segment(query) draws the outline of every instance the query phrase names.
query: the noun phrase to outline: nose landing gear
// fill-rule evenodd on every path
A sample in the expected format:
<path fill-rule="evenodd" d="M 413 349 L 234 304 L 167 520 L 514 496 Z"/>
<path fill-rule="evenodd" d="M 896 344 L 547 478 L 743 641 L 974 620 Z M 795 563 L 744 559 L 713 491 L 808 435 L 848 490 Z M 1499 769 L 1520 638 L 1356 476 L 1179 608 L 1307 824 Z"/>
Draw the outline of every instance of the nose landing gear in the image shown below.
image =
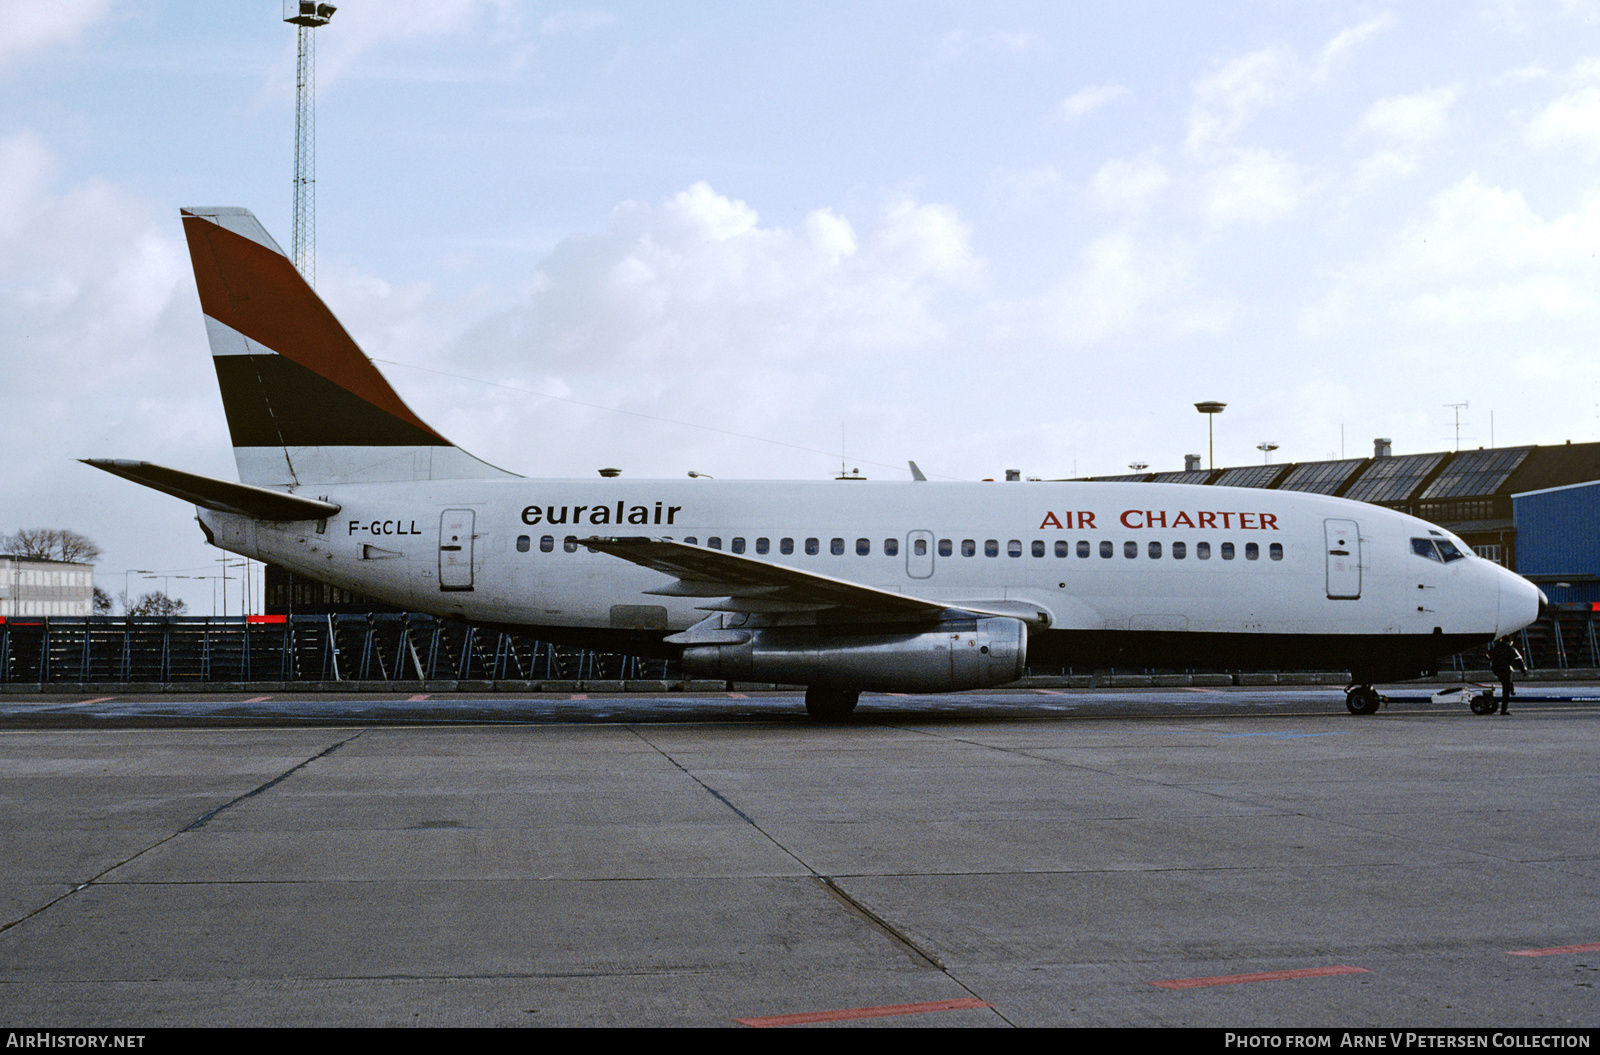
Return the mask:
<path fill-rule="evenodd" d="M 1351 685 L 1346 690 L 1346 705 L 1350 713 L 1357 715 L 1370 715 L 1376 713 L 1381 705 L 1388 701 L 1370 685 Z"/>

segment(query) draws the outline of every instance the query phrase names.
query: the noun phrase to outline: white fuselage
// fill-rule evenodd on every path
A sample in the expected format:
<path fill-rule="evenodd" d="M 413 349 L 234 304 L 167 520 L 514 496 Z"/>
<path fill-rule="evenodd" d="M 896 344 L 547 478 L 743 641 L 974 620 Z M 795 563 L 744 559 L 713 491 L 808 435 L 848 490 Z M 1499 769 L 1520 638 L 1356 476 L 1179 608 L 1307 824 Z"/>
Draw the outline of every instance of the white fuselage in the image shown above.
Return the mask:
<path fill-rule="evenodd" d="M 951 604 L 1020 601 L 1044 611 L 1049 632 L 1114 633 L 1123 644 L 1154 632 L 1170 643 L 1186 635 L 1299 635 L 1319 639 L 1390 637 L 1484 641 L 1534 621 L 1540 593 L 1522 578 L 1477 557 L 1459 540 L 1413 517 L 1372 505 L 1295 492 L 1180 485 L 1074 482 L 981 483 L 763 482 L 633 480 L 547 481 L 508 479 L 337 485 L 317 494 L 341 505 L 341 513 L 325 522 L 271 523 L 202 509 L 199 514 L 222 547 L 413 610 L 509 627 L 683 630 L 705 617 L 705 598 L 652 596 L 670 577 L 575 543 L 590 536 L 667 538 Z M 1445 561 L 1418 554 L 1411 539 L 1447 539 L 1462 556 Z"/>

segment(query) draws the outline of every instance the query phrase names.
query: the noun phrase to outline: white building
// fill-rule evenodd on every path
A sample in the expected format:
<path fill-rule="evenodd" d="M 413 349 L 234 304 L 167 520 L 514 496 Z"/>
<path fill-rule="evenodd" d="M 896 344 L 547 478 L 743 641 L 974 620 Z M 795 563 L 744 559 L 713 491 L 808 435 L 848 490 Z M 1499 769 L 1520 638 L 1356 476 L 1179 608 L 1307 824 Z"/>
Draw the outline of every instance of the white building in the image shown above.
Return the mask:
<path fill-rule="evenodd" d="M 87 616 L 93 614 L 94 565 L 14 555 L 0 555 L 0 616 Z"/>

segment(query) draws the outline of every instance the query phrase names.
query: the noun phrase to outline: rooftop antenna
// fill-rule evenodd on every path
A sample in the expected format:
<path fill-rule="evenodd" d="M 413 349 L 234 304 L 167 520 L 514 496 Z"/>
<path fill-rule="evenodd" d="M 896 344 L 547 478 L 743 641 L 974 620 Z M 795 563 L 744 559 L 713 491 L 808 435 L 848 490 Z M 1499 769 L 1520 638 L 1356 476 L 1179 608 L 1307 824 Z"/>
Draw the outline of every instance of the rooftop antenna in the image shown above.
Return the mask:
<path fill-rule="evenodd" d="M 1459 453 L 1460 447 L 1460 420 L 1461 410 L 1470 406 L 1470 402 L 1463 402 L 1459 403 L 1446 404 L 1442 406 L 1455 409 L 1455 450 Z"/>
<path fill-rule="evenodd" d="M 292 253 L 295 265 L 307 283 L 314 286 L 315 255 L 315 48 L 313 30 L 328 23 L 335 11 L 335 5 L 304 0 L 284 0 L 284 21 L 298 26 L 297 90 L 295 144 L 295 163 L 292 232 Z"/>

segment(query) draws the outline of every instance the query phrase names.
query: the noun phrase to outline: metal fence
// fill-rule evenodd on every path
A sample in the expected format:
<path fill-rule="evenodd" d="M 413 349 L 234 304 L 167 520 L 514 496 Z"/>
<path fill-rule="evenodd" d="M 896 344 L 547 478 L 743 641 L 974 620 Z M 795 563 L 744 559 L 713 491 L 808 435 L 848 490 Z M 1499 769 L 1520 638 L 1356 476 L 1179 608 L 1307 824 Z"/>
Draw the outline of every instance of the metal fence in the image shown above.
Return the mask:
<path fill-rule="evenodd" d="M 558 646 L 519 635 L 495 632 L 422 614 L 374 614 L 344 615 L 138 618 L 88 617 L 8 618 L 0 621 L 0 684 L 101 683 L 212 684 L 258 682 L 395 682 L 662 679 L 676 677 L 675 663 Z"/>
<path fill-rule="evenodd" d="M 309 683 L 496 682 L 676 680 L 682 676 L 675 662 L 568 647 L 419 614 L 375 613 L 371 614 L 168 618 L 76 617 L 0 617 L 0 685 L 111 684 L 210 685 L 240 683 Z M 1555 605 L 1550 615 L 1519 633 L 1520 647 L 1531 669 L 1600 668 L 1595 612 L 1590 605 Z M 1484 649 L 1453 656 L 1443 669 L 1461 671 L 1487 668 Z M 1035 667 L 1028 673 L 1047 676 L 1090 673 L 1088 669 Z"/>

